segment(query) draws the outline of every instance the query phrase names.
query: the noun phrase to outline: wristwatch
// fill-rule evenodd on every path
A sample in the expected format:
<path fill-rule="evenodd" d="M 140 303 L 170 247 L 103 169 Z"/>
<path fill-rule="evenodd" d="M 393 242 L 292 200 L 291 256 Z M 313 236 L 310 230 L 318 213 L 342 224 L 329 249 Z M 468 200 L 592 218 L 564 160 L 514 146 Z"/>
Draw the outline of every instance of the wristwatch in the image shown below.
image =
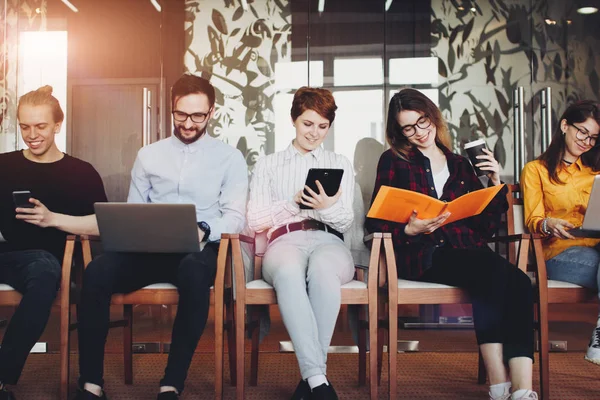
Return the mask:
<path fill-rule="evenodd" d="M 205 241 L 208 242 L 211 231 L 210 227 L 207 222 L 203 221 L 201 221 L 197 223 L 199 229 L 204 232 L 204 237 L 202 241 L 205 242 Z"/>

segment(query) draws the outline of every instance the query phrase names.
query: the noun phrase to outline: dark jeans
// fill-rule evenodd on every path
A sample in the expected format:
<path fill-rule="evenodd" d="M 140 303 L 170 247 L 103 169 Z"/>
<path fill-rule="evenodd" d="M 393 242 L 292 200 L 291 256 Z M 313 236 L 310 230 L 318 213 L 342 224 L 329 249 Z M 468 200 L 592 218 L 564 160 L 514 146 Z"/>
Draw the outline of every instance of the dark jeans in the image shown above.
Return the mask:
<path fill-rule="evenodd" d="M 7 384 L 16 384 L 20 376 L 25 363 L 31 349 L 40 337 L 47 323 L 53 303 L 60 285 L 61 271 L 61 265 L 55 256 L 43 250 L 28 250 L 3 253 L 0 253 L 0 282 L 10 285 L 23 295 L 22 299 L 5 331 L 0 350 L 0 382 Z"/>
<path fill-rule="evenodd" d="M 489 249 L 457 249 L 441 247 L 435 250 L 432 257 L 432 266 L 421 276 L 420 280 L 430 282 L 456 286 L 467 290 L 472 299 L 474 323 L 478 344 L 493 343 L 503 343 L 503 357 L 505 362 L 515 357 L 528 357 L 533 359 L 533 341 L 534 337 L 533 316 L 533 292 L 529 277 L 502 257 Z"/>
<path fill-rule="evenodd" d="M 111 296 L 115 293 L 128 293 L 155 283 L 170 283 L 178 287 L 179 302 L 172 333 L 172 341 L 165 374 L 160 383 L 161 386 L 173 386 L 181 393 L 184 388 L 184 382 L 196 347 L 205 327 L 208 315 L 210 298 L 210 287 L 214 284 L 218 247 L 218 243 L 208 243 L 202 252 L 185 254 L 110 253 L 98 256 L 87 267 L 84 274 L 83 289 L 79 315 L 80 388 L 85 382 L 103 386 L 104 349 L 108 333 Z"/>

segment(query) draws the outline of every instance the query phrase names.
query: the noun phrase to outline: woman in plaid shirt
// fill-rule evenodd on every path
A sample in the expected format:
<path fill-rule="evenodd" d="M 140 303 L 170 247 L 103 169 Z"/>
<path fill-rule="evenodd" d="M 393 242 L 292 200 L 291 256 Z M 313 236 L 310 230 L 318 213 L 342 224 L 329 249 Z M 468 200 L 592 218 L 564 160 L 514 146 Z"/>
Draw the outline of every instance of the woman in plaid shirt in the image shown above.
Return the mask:
<path fill-rule="evenodd" d="M 414 211 L 407 224 L 367 218 L 367 229 L 371 232 L 391 232 L 393 236 L 399 277 L 456 286 L 468 291 L 472 299 L 475 331 L 491 384 L 489 395 L 490 400 L 527 399 L 539 399 L 532 389 L 533 337 L 533 300 L 530 280 L 527 275 L 491 250 L 485 242 L 495 234 L 500 221 L 500 214 L 507 210 L 506 189 L 502 189 L 481 214 L 441 226 L 450 214 L 446 213 L 431 219 L 421 219 Z M 411 190 L 447 201 L 483 187 L 467 158 L 451 152 L 451 138 L 446 124 L 437 106 L 418 90 L 404 89 L 394 95 L 389 106 L 386 134 L 390 149 L 383 153 L 379 161 L 373 199 L 382 185 Z M 477 167 L 488 172 L 489 186 L 500 184 L 498 163 L 487 148 Z"/>

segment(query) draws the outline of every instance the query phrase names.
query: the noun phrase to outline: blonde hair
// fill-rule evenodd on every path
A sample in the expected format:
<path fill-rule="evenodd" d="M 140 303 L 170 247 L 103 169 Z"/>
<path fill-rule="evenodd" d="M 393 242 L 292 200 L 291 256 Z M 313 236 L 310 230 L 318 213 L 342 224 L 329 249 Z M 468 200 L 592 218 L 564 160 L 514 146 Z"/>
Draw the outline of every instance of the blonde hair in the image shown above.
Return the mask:
<path fill-rule="evenodd" d="M 19 114 L 19 110 L 22 105 L 28 105 L 35 106 L 46 105 L 50 106 L 54 122 L 57 123 L 63 122 L 64 118 L 64 114 L 58 101 L 52 94 L 53 89 L 50 85 L 45 85 L 33 91 L 31 91 L 20 97 L 17 109 L 17 117 Z"/>

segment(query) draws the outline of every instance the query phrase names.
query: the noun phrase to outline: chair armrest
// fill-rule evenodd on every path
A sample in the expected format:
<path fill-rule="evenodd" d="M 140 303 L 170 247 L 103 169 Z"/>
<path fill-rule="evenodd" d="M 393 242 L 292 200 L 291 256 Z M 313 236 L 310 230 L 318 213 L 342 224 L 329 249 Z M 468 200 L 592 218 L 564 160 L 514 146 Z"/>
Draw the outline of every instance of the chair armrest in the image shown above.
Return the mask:
<path fill-rule="evenodd" d="M 238 239 L 243 242 L 253 244 L 255 239 L 251 237 L 246 235 L 240 234 L 234 234 L 224 233 L 221 235 L 221 239 Z"/>
<path fill-rule="evenodd" d="M 100 236 L 92 235 L 80 235 L 79 238 L 81 240 L 87 240 L 97 242 L 101 241 L 101 240 Z"/>
<path fill-rule="evenodd" d="M 506 242 L 512 242 L 519 241 L 526 237 L 531 236 L 528 234 L 512 234 L 514 235 L 510 235 L 496 236 L 486 241 L 489 243 Z"/>
<path fill-rule="evenodd" d="M 363 241 L 366 244 L 370 244 L 373 240 L 375 238 L 382 238 L 387 233 L 377 232 L 373 232 L 375 233 L 371 233 L 364 236 Z"/>

